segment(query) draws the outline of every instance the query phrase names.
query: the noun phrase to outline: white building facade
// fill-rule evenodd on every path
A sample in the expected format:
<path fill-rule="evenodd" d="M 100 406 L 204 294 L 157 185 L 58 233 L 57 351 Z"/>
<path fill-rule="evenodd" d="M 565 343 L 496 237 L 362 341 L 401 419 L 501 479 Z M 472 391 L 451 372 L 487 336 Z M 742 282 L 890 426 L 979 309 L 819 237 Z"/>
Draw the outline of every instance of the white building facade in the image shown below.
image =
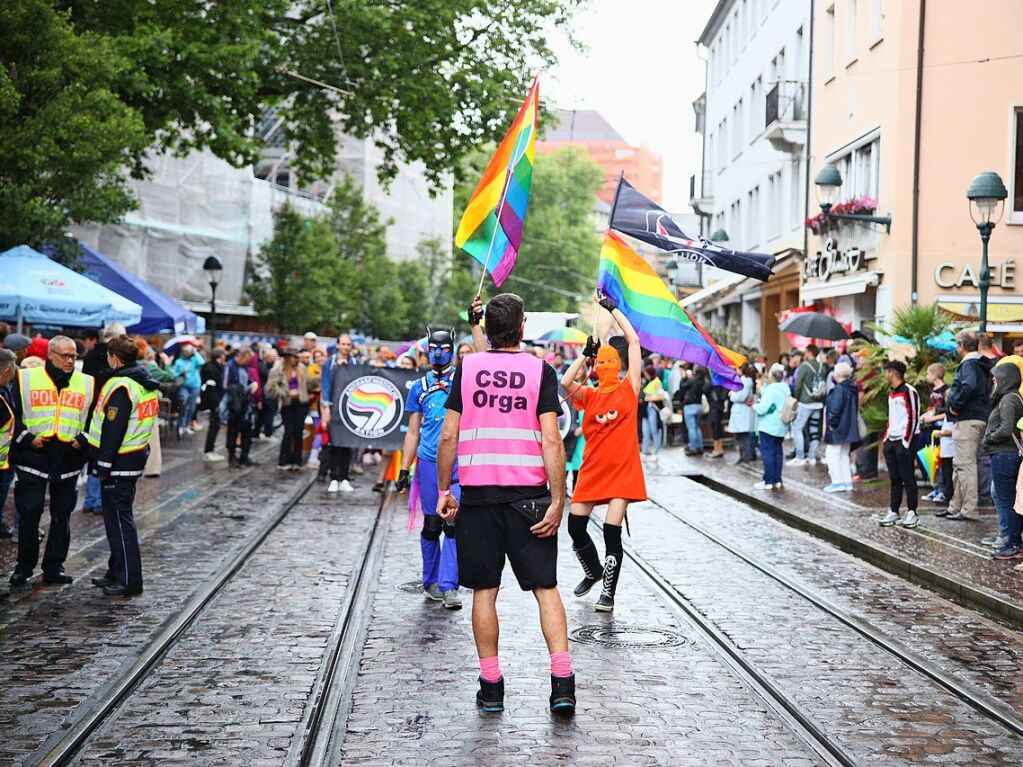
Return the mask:
<path fill-rule="evenodd" d="M 806 209 L 806 161 L 810 17 L 810 5 L 802 0 L 719 0 L 698 41 L 707 63 L 705 94 L 696 102 L 697 128 L 704 136 L 703 168 L 699 178 L 694 180 L 691 205 L 706 219 L 704 229 L 710 235 L 728 234 L 724 244 L 737 249 L 790 257 L 803 252 Z M 739 341 L 748 346 L 761 346 L 761 283 L 751 280 L 742 285 L 722 272 L 718 275 L 729 283 L 719 291 L 700 291 L 706 295 L 691 308 L 713 327 L 738 326 Z"/>

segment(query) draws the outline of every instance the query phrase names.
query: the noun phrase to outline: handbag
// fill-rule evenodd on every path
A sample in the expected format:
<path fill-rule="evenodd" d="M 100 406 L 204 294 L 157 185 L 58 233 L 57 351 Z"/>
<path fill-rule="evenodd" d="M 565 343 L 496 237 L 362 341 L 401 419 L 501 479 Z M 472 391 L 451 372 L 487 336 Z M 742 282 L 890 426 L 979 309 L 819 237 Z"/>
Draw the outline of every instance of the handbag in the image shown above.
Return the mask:
<path fill-rule="evenodd" d="M 870 433 L 861 412 L 858 411 L 857 416 L 857 421 L 859 437 L 861 442 L 865 442 L 868 438 Z"/>
<path fill-rule="evenodd" d="M 705 393 L 701 397 L 701 410 L 703 415 L 707 415 L 710 411 L 710 406 L 709 401 Z"/>
<path fill-rule="evenodd" d="M 662 424 L 668 423 L 674 413 L 673 409 L 670 404 L 666 404 L 659 409 L 659 417 Z"/>

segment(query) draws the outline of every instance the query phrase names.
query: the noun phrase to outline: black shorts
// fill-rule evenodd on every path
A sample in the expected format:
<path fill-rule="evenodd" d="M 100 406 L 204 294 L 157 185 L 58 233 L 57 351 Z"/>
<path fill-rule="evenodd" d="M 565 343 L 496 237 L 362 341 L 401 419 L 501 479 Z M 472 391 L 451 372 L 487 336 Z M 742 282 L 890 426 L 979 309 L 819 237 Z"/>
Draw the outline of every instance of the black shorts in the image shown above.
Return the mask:
<path fill-rule="evenodd" d="M 460 586 L 472 589 L 499 588 L 507 556 L 522 591 L 530 591 L 536 588 L 553 588 L 557 586 L 557 535 L 541 539 L 529 531 L 534 523 L 508 503 L 485 505 L 462 505 L 457 518 L 457 555 Z"/>

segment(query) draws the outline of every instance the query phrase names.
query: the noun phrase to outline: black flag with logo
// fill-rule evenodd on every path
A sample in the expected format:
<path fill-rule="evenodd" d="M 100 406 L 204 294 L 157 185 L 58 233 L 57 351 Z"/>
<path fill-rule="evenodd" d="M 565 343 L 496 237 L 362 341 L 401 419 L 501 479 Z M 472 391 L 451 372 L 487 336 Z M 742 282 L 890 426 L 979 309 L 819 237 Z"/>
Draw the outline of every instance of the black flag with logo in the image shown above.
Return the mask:
<path fill-rule="evenodd" d="M 722 247 L 706 239 L 685 233 L 669 214 L 626 181 L 622 175 L 619 180 L 609 224 L 610 228 L 673 254 L 678 257 L 765 281 L 771 276 L 775 258 L 768 254 L 737 251 Z"/>
<path fill-rule="evenodd" d="M 331 419 L 329 433 L 331 446 L 398 450 L 402 448 L 409 418 L 406 406 L 408 393 L 414 381 L 422 377 L 423 372 L 392 368 L 378 368 L 362 365 L 349 364 L 333 366 L 332 384 Z"/>

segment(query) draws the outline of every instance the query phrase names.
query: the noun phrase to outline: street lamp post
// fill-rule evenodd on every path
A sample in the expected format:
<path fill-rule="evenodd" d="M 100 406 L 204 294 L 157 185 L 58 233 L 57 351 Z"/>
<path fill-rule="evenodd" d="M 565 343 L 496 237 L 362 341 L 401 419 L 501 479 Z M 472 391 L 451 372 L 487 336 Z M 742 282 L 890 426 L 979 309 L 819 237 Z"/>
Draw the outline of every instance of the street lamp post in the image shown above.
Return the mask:
<path fill-rule="evenodd" d="M 215 300 L 217 287 L 220 281 L 223 269 L 222 263 L 216 256 L 210 255 L 206 259 L 203 265 L 203 269 L 207 276 L 211 289 L 211 306 L 210 321 L 211 349 L 215 348 L 217 339 L 216 336 L 216 305 Z"/>
<path fill-rule="evenodd" d="M 970 202 L 971 218 L 979 230 L 982 242 L 981 268 L 979 277 L 980 305 L 979 319 L 981 332 L 986 332 L 987 320 L 987 296 L 990 285 L 990 271 L 988 257 L 988 245 L 991 234 L 1002 213 L 1003 208 L 1002 203 L 1007 197 L 1007 191 L 999 175 L 994 172 L 982 172 L 974 178 L 967 192 L 967 197 Z"/>
<path fill-rule="evenodd" d="M 891 221 L 891 216 L 878 216 L 862 214 L 832 213 L 831 210 L 843 182 L 840 171 L 833 163 L 827 163 L 815 177 L 818 199 L 825 223 L 830 219 L 877 223 L 885 226 L 886 232 L 890 233 Z"/>

